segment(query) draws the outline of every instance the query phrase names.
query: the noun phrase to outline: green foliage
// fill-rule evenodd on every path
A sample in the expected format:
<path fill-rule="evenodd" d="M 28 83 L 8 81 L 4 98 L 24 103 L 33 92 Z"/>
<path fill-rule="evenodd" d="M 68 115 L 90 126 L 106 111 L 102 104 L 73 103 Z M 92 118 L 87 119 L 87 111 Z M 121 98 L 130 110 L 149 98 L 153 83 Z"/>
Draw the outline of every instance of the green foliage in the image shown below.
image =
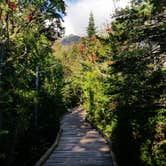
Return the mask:
<path fill-rule="evenodd" d="M 163 49 L 158 49 L 158 43 L 160 44 L 163 33 L 161 29 L 163 29 L 165 25 L 160 26 L 162 27 L 153 26 L 153 21 L 160 22 L 159 19 L 156 19 L 152 16 L 152 6 L 147 3 L 142 3 L 137 6 L 135 6 L 131 9 L 125 9 L 117 13 L 116 19 L 112 24 L 112 30 L 110 33 L 110 42 L 113 52 L 112 59 L 113 63 L 110 70 L 111 78 L 111 83 L 113 88 L 110 92 L 113 98 L 112 99 L 116 104 L 116 109 L 115 107 L 117 123 L 113 130 L 112 137 L 113 146 L 118 159 L 119 165 L 161 165 L 164 161 L 163 150 L 164 152 L 164 146 L 159 147 L 158 141 L 154 141 L 155 133 L 155 129 L 154 124 L 150 123 L 148 119 L 159 117 L 158 111 L 165 105 L 161 101 L 161 95 L 165 94 L 163 87 L 165 83 L 165 74 L 162 70 L 162 57 Z M 158 38 L 154 38 L 153 33 L 158 33 Z M 165 142 L 165 136 L 162 136 L 161 142 Z M 154 14 L 156 18 L 160 17 L 159 14 Z M 160 134 L 163 135 L 163 130 L 160 130 Z"/>
<path fill-rule="evenodd" d="M 141 158 L 144 162 L 145 165 L 159 165 L 164 166 L 165 164 L 165 158 L 166 142 L 164 132 L 166 128 L 166 122 L 165 117 L 166 109 L 159 109 L 154 117 L 150 117 L 147 124 L 149 129 L 150 129 L 147 133 L 147 135 L 145 141 L 141 146 Z M 148 139 L 149 138 L 151 139 Z"/>
<path fill-rule="evenodd" d="M 79 65 L 80 59 L 80 58 L 78 55 L 77 45 L 64 46 L 63 48 L 60 44 L 61 43 L 56 42 L 54 45 L 54 51 L 55 49 L 54 55 L 57 59 L 58 58 L 63 65 L 64 69 L 64 86 L 62 91 L 63 99 L 64 102 L 66 107 L 68 108 L 72 108 L 76 106 L 80 103 L 81 94 L 81 90 L 80 83 L 78 80 L 77 74 L 80 68 L 80 63 Z"/>
<path fill-rule="evenodd" d="M 164 0 L 157 1 L 155 0 L 133 0 L 131 7 L 117 11 L 113 18 L 113 22 L 105 28 L 106 33 L 96 36 L 96 30 L 93 15 L 91 12 L 87 32 L 87 38 L 83 36 L 80 44 L 62 47 L 57 41 L 51 50 L 51 41 L 63 34 L 63 29 L 60 24 L 61 17 L 59 12 L 65 13 L 65 9 L 64 2 L 59 0 L 51 1 L 41 1 L 18 1 L 17 6 L 13 5 L 12 7 L 4 1 L 0 5 L 0 13 L 1 17 L 0 26 L 1 39 L 0 48 L 1 53 L 0 66 L 0 120 L 2 119 L 0 134 L 0 160 L 7 161 L 9 165 L 32 165 L 38 153 L 35 149 L 40 149 L 42 144 L 50 140 L 54 140 L 54 136 L 49 133 L 54 130 L 57 131 L 60 117 L 63 112 L 64 106 L 70 108 L 82 104 L 87 111 L 87 119 L 102 132 L 112 141 L 115 154 L 118 161 L 118 165 L 139 166 L 143 165 L 152 166 L 165 166 L 165 160 L 166 142 L 165 135 L 166 126 L 165 115 L 166 111 L 165 106 L 165 91 L 166 71 L 163 66 L 164 56 L 166 52 L 165 45 L 166 31 L 165 12 L 166 8 Z M 36 67 L 39 67 L 39 86 L 35 85 L 35 81 L 37 76 Z M 53 21 L 48 27 L 44 25 L 46 19 Z M 22 163 L 26 158 L 30 158 L 29 162 Z M 44 137 L 44 135 L 50 135 L 50 137 Z M 59 26 L 54 29 L 55 24 Z M 28 149 L 29 153 L 24 151 Z"/>
<path fill-rule="evenodd" d="M 60 61 L 53 57 L 51 46 L 51 40 L 55 39 L 62 35 L 63 31 L 61 24 L 61 18 L 58 13 L 62 11 L 63 15 L 65 11 L 64 1 L 15 1 L 3 1 L 0 5 L 0 50 L 1 54 L 0 65 L 0 126 L 1 131 L 0 136 L 0 164 L 5 165 L 32 165 L 40 156 L 54 139 L 59 126 L 59 120 L 64 111 L 64 105 L 61 92 L 64 85 L 64 81 L 63 76 L 64 74 L 62 65 Z M 55 30 L 51 24 L 46 26 L 45 21 L 51 21 L 58 23 Z M 48 134 L 46 131 L 50 132 L 55 131 L 55 135 Z M 37 66 L 39 70 L 37 75 Z M 57 34 L 55 37 L 53 33 Z"/>

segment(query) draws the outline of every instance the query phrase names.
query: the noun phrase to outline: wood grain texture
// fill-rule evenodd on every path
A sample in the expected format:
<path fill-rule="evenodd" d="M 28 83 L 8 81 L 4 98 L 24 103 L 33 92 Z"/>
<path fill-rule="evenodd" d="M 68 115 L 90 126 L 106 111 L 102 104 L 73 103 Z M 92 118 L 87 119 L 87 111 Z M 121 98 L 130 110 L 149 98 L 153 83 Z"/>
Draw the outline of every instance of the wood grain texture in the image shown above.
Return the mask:
<path fill-rule="evenodd" d="M 61 122 L 61 126 L 62 132 L 59 144 L 57 147 L 49 157 L 47 161 L 45 162 L 43 166 L 113 166 L 112 158 L 111 157 L 110 152 L 110 148 L 107 144 L 104 138 L 99 134 L 97 130 L 93 129 L 86 121 L 85 123 L 85 113 L 83 110 L 79 109 L 74 109 L 70 114 L 66 114 L 63 118 Z"/>

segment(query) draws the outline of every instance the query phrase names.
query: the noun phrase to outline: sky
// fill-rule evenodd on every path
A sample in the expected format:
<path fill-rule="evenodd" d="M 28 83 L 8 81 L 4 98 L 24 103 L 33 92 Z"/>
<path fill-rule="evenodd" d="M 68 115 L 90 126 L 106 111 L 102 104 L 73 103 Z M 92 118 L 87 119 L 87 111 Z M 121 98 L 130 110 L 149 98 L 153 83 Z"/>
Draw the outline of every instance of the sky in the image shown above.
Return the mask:
<path fill-rule="evenodd" d="M 95 25 L 96 25 L 98 30 L 103 28 L 102 27 L 108 22 L 110 22 L 111 18 L 111 15 L 114 11 L 114 5 L 113 0 L 65 0 L 66 4 L 67 4 L 67 8 L 66 10 L 67 14 L 64 18 L 64 23 L 63 23 L 66 29 L 66 33 L 65 35 L 73 34 L 83 36 L 86 34 L 86 28 L 88 25 L 89 16 L 91 11 L 93 12 L 94 17 L 95 21 Z M 117 7 L 123 7 L 127 5 L 128 5 L 129 0 L 118 0 L 116 4 Z"/>

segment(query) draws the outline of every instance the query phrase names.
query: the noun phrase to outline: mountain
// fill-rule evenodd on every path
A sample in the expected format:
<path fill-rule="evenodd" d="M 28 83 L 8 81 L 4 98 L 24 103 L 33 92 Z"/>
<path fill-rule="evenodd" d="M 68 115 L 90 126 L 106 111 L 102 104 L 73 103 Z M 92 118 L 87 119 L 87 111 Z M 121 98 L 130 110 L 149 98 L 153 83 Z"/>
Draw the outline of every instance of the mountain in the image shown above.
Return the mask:
<path fill-rule="evenodd" d="M 71 34 L 71 35 L 65 37 L 61 39 L 61 44 L 64 45 L 69 45 L 77 43 L 81 42 L 80 41 L 80 36 L 75 35 Z"/>

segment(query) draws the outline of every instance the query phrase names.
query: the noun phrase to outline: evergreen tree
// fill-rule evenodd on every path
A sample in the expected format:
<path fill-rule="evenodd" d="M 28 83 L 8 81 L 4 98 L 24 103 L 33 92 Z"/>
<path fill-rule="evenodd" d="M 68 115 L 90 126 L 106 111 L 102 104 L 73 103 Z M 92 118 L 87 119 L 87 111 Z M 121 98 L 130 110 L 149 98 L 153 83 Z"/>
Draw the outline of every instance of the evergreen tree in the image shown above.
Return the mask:
<path fill-rule="evenodd" d="M 87 32 L 88 38 L 90 38 L 94 36 L 95 36 L 96 32 L 96 30 L 94 18 L 92 11 L 90 14 L 88 27 L 87 28 Z"/>

